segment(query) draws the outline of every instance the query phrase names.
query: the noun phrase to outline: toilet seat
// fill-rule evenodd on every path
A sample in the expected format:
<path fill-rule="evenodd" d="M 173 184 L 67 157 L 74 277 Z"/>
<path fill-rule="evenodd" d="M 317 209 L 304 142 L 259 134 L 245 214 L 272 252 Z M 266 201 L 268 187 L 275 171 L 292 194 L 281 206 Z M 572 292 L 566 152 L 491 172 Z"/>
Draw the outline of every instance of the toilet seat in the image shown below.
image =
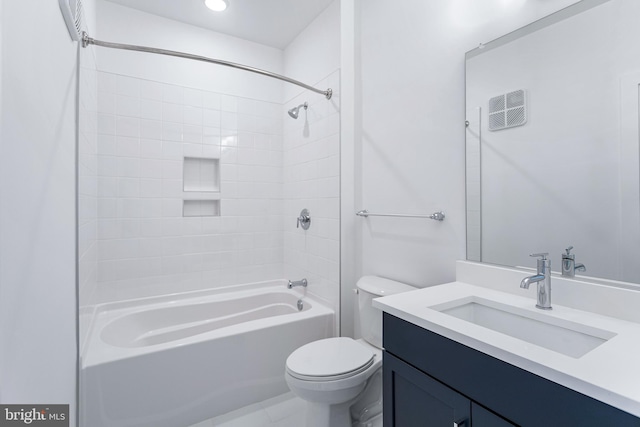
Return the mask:
<path fill-rule="evenodd" d="M 355 376 L 371 367 L 375 361 L 375 353 L 365 346 L 350 338 L 340 337 L 314 341 L 299 348 L 290 355 L 286 363 L 286 371 L 293 377 L 301 380 L 312 381 L 334 381 Z"/>

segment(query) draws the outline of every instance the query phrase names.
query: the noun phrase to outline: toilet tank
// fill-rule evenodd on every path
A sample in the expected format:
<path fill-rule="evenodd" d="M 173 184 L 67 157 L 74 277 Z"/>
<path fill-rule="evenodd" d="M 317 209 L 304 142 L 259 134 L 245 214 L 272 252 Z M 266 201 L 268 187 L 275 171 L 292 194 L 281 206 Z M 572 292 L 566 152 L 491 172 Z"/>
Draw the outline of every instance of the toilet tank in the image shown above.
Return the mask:
<path fill-rule="evenodd" d="M 375 276 L 364 276 L 358 280 L 356 285 L 358 290 L 358 306 L 361 331 L 363 339 L 378 348 L 382 348 L 382 311 L 372 306 L 372 299 L 417 289 L 415 287 L 388 279 Z"/>

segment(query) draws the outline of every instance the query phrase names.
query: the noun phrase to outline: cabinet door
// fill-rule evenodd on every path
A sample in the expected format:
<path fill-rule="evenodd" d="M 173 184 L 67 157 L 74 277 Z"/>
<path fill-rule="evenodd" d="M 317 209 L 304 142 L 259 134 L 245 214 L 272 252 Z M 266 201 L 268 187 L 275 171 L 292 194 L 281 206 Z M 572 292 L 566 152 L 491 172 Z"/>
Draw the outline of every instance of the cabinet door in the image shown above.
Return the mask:
<path fill-rule="evenodd" d="M 471 402 L 465 397 L 404 362 L 385 352 L 383 356 L 384 389 L 383 411 L 384 427 L 452 427 L 456 425 L 463 427 L 470 427 Z"/>
<path fill-rule="evenodd" d="M 473 401 L 472 404 L 471 409 L 473 421 L 473 427 L 514 427 L 515 425 L 510 422 L 477 404 Z"/>

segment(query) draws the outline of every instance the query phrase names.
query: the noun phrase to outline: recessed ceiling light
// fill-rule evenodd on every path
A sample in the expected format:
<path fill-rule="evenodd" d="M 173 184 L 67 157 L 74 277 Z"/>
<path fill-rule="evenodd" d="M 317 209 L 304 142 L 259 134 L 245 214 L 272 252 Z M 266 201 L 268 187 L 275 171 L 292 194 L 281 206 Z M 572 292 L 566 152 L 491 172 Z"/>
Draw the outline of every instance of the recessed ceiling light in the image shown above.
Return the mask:
<path fill-rule="evenodd" d="M 205 5 L 210 9 L 214 11 L 223 11 L 226 9 L 228 5 L 226 0 L 205 0 Z"/>

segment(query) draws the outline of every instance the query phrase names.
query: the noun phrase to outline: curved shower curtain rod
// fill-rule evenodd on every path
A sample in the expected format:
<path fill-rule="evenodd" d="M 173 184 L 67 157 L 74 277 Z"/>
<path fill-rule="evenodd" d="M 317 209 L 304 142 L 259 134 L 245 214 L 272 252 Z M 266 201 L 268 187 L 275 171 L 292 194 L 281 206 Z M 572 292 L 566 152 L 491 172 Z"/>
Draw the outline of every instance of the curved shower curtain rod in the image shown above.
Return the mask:
<path fill-rule="evenodd" d="M 109 48 L 135 51 L 165 55 L 189 59 L 222 65 L 255 73 L 278 79 L 289 83 L 294 84 L 319 94 L 324 95 L 327 99 L 331 99 L 332 95 L 332 89 L 322 90 L 318 89 L 296 80 L 268 71 L 232 62 L 210 58 L 202 56 L 175 51 L 141 46 L 100 41 L 89 37 L 87 33 L 83 31 L 82 36 L 82 47 L 85 48 L 89 45 L 94 45 Z"/>

